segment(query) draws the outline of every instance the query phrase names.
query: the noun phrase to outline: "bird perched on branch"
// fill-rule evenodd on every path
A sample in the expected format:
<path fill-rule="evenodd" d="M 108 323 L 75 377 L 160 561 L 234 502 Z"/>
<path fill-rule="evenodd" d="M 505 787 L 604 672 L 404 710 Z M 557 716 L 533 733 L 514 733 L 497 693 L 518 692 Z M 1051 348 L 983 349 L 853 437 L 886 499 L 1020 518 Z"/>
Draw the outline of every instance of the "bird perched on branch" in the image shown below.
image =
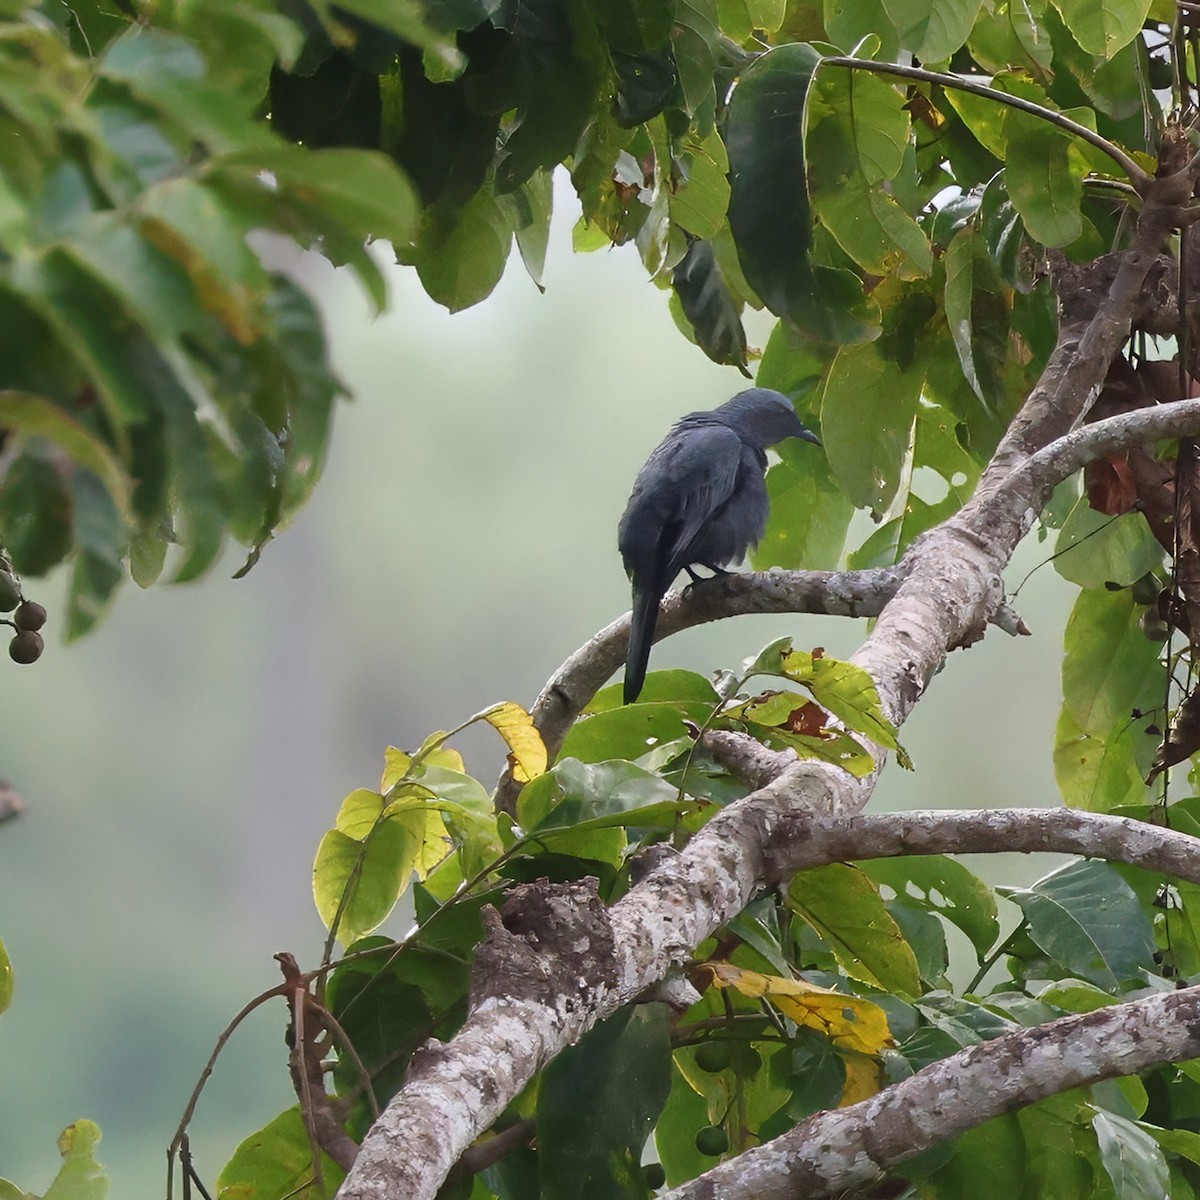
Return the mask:
<path fill-rule="evenodd" d="M 715 410 L 686 414 L 671 430 L 640 470 L 618 529 L 618 544 L 632 587 L 633 607 L 624 689 L 624 703 L 635 701 L 643 686 L 660 603 L 678 572 L 686 571 L 694 583 L 701 582 L 692 567 L 704 566 L 718 575 L 758 543 L 766 526 L 769 505 L 764 476 L 767 463 L 765 449 L 792 436 L 820 445 L 818 438 L 799 420 L 788 397 L 770 389 L 754 388 L 743 391 Z"/>

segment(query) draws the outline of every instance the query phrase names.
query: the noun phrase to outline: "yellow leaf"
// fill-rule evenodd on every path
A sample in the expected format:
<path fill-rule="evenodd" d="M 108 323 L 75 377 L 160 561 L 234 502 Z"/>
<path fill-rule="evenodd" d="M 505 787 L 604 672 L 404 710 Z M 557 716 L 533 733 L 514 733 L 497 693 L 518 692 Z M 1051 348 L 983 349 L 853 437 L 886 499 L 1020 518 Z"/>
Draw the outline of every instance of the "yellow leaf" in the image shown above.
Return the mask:
<path fill-rule="evenodd" d="M 385 768 L 381 781 L 381 791 L 387 792 L 406 775 L 412 761 L 412 756 L 397 748 L 388 746 L 385 755 Z M 465 774 L 465 765 L 461 756 L 458 752 L 447 747 L 438 747 L 425 755 L 422 760 L 424 764 L 444 767 Z"/>
<path fill-rule="evenodd" d="M 503 737 L 510 749 L 513 762 L 513 778 L 519 782 L 526 782 L 545 772 L 548 762 L 546 748 L 530 714 L 518 704 L 508 701 L 496 705 L 481 715 Z"/>
<path fill-rule="evenodd" d="M 839 1048 L 839 1054 L 846 1072 L 846 1081 L 838 1107 L 845 1107 L 876 1095 L 883 1087 L 883 1064 L 878 1058 Z"/>
<path fill-rule="evenodd" d="M 415 864 L 415 869 L 418 879 L 424 882 L 432 870 L 438 866 L 453 849 L 453 844 L 440 812 L 431 807 L 426 814 L 426 820 Z"/>
<path fill-rule="evenodd" d="M 893 1042 L 884 1011 L 869 1001 L 805 982 L 743 970 L 728 963 L 712 962 L 706 964 L 717 987 L 731 987 L 750 998 L 767 998 L 783 1013 L 798 1024 L 826 1035 L 839 1051 L 852 1051 L 865 1055 L 874 1055 Z"/>

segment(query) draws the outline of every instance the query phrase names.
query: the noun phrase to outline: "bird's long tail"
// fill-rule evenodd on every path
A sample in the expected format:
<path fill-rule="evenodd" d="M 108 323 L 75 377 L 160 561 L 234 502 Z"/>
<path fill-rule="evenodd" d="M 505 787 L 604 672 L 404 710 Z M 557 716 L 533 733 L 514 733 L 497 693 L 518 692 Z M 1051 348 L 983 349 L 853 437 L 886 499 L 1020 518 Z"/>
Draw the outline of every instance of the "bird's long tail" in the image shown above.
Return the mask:
<path fill-rule="evenodd" d="M 625 704 L 633 703 L 641 692 L 644 682 L 661 600 L 663 593 L 653 589 L 634 588 L 629 644 L 623 694 Z"/>

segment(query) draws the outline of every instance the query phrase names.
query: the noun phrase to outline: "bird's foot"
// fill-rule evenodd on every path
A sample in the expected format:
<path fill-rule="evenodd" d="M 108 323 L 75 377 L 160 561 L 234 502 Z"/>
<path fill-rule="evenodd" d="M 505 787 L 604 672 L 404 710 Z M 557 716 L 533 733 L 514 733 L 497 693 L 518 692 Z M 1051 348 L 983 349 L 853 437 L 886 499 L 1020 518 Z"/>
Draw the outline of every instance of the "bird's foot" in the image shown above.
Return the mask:
<path fill-rule="evenodd" d="M 714 573 L 710 576 L 699 576 L 690 565 L 683 568 L 685 572 L 689 577 L 691 582 L 684 589 L 684 595 L 688 595 L 697 586 L 715 579 L 723 577 L 731 573 L 721 567 L 706 563 L 699 564 Z"/>

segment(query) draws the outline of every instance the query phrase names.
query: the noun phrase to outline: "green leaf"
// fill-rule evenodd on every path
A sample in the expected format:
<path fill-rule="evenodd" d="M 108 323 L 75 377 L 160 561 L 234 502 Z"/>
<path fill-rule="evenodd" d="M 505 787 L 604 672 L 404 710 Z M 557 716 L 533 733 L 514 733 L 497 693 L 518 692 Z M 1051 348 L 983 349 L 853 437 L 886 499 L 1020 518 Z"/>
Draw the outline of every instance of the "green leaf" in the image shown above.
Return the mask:
<path fill-rule="evenodd" d="M 720 700 L 709 678 L 690 671 L 673 669 L 649 673 L 639 697 L 640 703 L 675 701 L 693 701 L 708 705 L 711 710 Z M 623 707 L 622 684 L 618 683 L 601 689 L 583 711 L 586 716 Z"/>
<path fill-rule="evenodd" d="M 1067 804 L 1103 812 L 1117 806 L 1141 801 L 1146 793 L 1142 782 L 1152 749 L 1146 736 L 1134 722 L 1133 710 L 1151 711 L 1161 702 L 1163 669 L 1159 659 L 1159 647 L 1145 636 L 1138 623 L 1141 611 L 1128 591 L 1085 590 L 1080 593 L 1068 622 L 1064 639 L 1063 680 L 1063 706 L 1056 731 L 1054 757 L 1056 778 Z"/>
<path fill-rule="evenodd" d="M 900 48 L 898 35 L 887 11 L 887 4 L 881 0 L 823 0 L 823 19 L 827 36 L 845 52 L 855 50 L 865 37 L 878 38 L 880 42 L 877 57 L 885 61 L 893 61 Z"/>
<path fill-rule="evenodd" d="M 803 685 L 810 691 L 817 703 L 844 722 L 848 728 L 861 733 L 880 745 L 895 750 L 903 766 L 908 758 L 898 741 L 896 728 L 884 712 L 876 686 L 868 672 L 855 664 L 800 650 L 792 650 L 783 655 L 779 669 L 785 677 Z"/>
<path fill-rule="evenodd" d="M 693 329 L 697 343 L 713 362 L 735 365 L 748 377 L 746 336 L 741 322 L 740 307 L 731 296 L 709 241 L 695 240 L 690 244 L 686 253 L 672 274 L 672 284 L 685 316 Z"/>
<path fill-rule="evenodd" d="M 681 175 L 682 179 L 663 180 L 667 189 L 671 222 L 696 238 L 710 239 L 716 236 L 725 225 L 730 196 L 728 177 L 729 165 L 725 144 L 716 133 L 702 139 L 688 137 L 672 145 L 667 155 L 673 173 Z"/>
<path fill-rule="evenodd" d="M 456 313 L 481 301 L 490 295 L 502 276 L 512 238 L 508 217 L 491 194 L 485 190 L 479 192 L 447 226 L 434 219 L 420 235 L 416 264 L 422 284 L 432 299 Z"/>
<path fill-rule="evenodd" d="M 788 889 L 787 905 L 810 924 L 829 945 L 843 970 L 852 977 L 889 992 L 919 995 L 921 988 L 916 958 L 871 880 L 858 868 L 841 863 L 796 873 Z"/>
<path fill-rule="evenodd" d="M 528 832 L 584 825 L 590 828 L 610 826 L 666 825 L 670 827 L 679 820 L 681 808 L 678 789 L 660 776 L 626 760 L 586 763 L 571 758 L 559 759 L 551 773 L 558 796 L 550 794 L 545 786 L 529 800 L 522 794 L 518 801 L 518 823 Z"/>
<path fill-rule="evenodd" d="M 516 243 L 527 272 L 539 290 L 543 290 L 543 280 L 553 204 L 553 175 L 548 169 L 536 173 L 518 189 L 503 198 L 513 209 L 513 226 Z"/>
<path fill-rule="evenodd" d="M 128 549 L 128 532 L 109 493 L 99 479 L 89 471 L 81 469 L 74 473 L 71 481 L 74 515 L 74 532 L 77 550 L 72 567 L 66 621 L 66 637 L 72 639 L 88 631 L 100 618 L 117 587 L 124 577 L 123 561 Z"/>
<path fill-rule="evenodd" d="M 543 1073 L 537 1095 L 539 1195 L 545 1200 L 598 1200 L 643 1194 L 640 1167 L 643 1147 L 666 1103 L 671 1086 L 671 1054 L 666 1005 L 629 1006 L 592 1029 L 577 1045 L 566 1048 Z"/>
<path fill-rule="evenodd" d="M 1092 1117 L 1092 1124 L 1098 1140 L 1101 1160 L 1113 1185 L 1118 1200 L 1143 1200 L 1170 1195 L 1168 1167 L 1162 1149 L 1152 1136 L 1134 1122 L 1099 1108 Z"/>
<path fill-rule="evenodd" d="M 318 911 L 327 928 L 335 927 L 339 938 L 345 946 L 377 927 L 387 917 L 411 879 L 421 849 L 428 803 L 399 811 L 390 808 L 386 816 L 383 796 L 360 788 L 348 796 L 339 810 L 336 827 L 327 832 L 319 845 L 313 869 L 313 888 Z"/>
<path fill-rule="evenodd" d="M 752 566 L 759 571 L 776 565 L 788 569 L 836 569 L 839 565 L 854 506 L 837 487 L 826 458 L 783 443 L 778 449 L 780 461 L 769 467 L 766 478 L 770 507 L 767 529 L 751 557 Z"/>
<path fill-rule="evenodd" d="M 1059 1196 L 1064 1200 L 1089 1200 L 1097 1194 L 1093 1168 L 1095 1157 L 1094 1144 L 1087 1125 L 1088 1109 L 1080 1092 L 1072 1091 L 1050 1098 L 1015 1113 L 1024 1140 L 1028 1172 L 1043 1195 Z"/>
<path fill-rule="evenodd" d="M 871 317 L 857 278 L 849 273 L 812 265 L 809 256 L 813 243 L 811 215 L 807 199 L 804 147 L 804 112 L 809 88 L 822 56 L 805 43 L 775 47 L 756 60 L 742 76 L 731 100 L 723 137 L 729 153 L 731 191 L 729 220 L 746 280 L 771 311 L 818 336 L 845 343 L 871 337 Z"/>
<path fill-rule="evenodd" d="M 1098 861 L 1076 861 L 1047 875 L 1027 889 L 998 889 L 1022 908 L 1028 923 L 1029 935 L 1040 948 L 1067 971 L 1112 992 L 1140 976 L 1142 971 L 1153 971 L 1154 937 L 1152 928 L 1135 893 L 1114 869 Z"/>
<path fill-rule="evenodd" d="M 805 150 L 808 156 L 808 182 L 815 213 L 849 255 L 871 274 L 912 278 L 930 274 L 933 254 L 923 232 L 890 192 L 878 185 L 895 177 L 902 167 L 909 140 L 910 120 L 902 93 L 865 71 L 823 72 L 818 77 L 816 94 L 810 97 Z"/>
<path fill-rule="evenodd" d="M 0 1014 L 5 1011 L 11 1006 L 14 988 L 14 978 L 11 960 L 2 940 L 0 942 Z"/>
<path fill-rule="evenodd" d="M 308 1200 L 332 1200 L 345 1174 L 328 1156 L 321 1156 L 322 1187 L 315 1185 L 311 1146 L 298 1106 L 285 1111 L 260 1130 L 243 1141 L 220 1173 L 217 1185 L 222 1200 L 277 1200 L 281 1197 L 299 1192 Z"/>
<path fill-rule="evenodd" d="M 713 130 L 716 102 L 716 89 L 714 79 L 717 63 L 717 52 L 720 41 L 715 0 L 678 0 L 671 35 L 671 40 L 686 107 L 699 136 L 706 137 Z"/>
<path fill-rule="evenodd" d="M 280 187 L 320 210 L 328 224 L 337 224 L 361 238 L 379 237 L 400 245 L 409 241 L 415 232 L 418 220 L 418 202 L 411 186 L 389 158 L 378 152 L 356 149 L 307 150 L 274 140 L 270 147 L 224 158 L 222 168 L 243 163 L 256 171 L 271 171 Z"/>
<path fill-rule="evenodd" d="M 1073 507 L 1057 537 L 1053 562 L 1056 571 L 1063 577 L 1083 588 L 1098 589 L 1110 583 L 1128 587 L 1151 571 L 1161 566 L 1164 552 L 1150 530 L 1143 515 L 1137 512 L 1113 516 L 1097 512 L 1089 504 L 1086 497 L 1081 497 Z"/>
<path fill-rule="evenodd" d="M 1078 43 L 1091 54 L 1109 59 L 1138 35 L 1150 9 L 1150 0 L 1054 0 L 1055 6 Z"/>
<path fill-rule="evenodd" d="M 860 864 L 860 869 L 878 885 L 889 886 L 901 902 L 927 912 L 937 914 L 961 929 L 971 941 L 981 959 L 994 944 L 999 934 L 994 896 L 989 887 L 959 862 L 946 856 L 936 855 L 874 860 Z"/>
<path fill-rule="evenodd" d="M 912 51 L 922 63 L 939 63 L 945 61 L 966 42 L 982 6 L 982 0 L 883 0 L 884 8 L 898 32 L 901 46 Z"/>
<path fill-rule="evenodd" d="M 995 412 L 1003 406 L 1006 387 L 1004 373 L 1008 355 L 1009 305 L 995 268 L 984 247 L 982 237 L 974 223 L 969 223 L 952 238 L 945 256 L 946 280 L 944 298 L 946 320 L 967 382 L 989 411 Z"/>
<path fill-rule="evenodd" d="M 102 1136 L 99 1127 L 89 1120 L 79 1120 L 66 1127 L 59 1138 L 59 1149 L 64 1161 L 50 1187 L 44 1195 L 43 1200 L 106 1200 L 109 1189 L 109 1181 L 102 1165 L 97 1162 L 94 1155 Z"/>
<path fill-rule="evenodd" d="M 968 46 L 973 58 L 988 72 L 995 73 L 1009 67 L 1025 68 L 1037 77 L 1047 71 L 1054 57 L 1049 34 L 1044 22 L 1047 0 L 1001 0 L 989 11 L 985 6 L 980 12 L 968 40 Z"/>
<path fill-rule="evenodd" d="M 712 1165 L 712 1159 L 700 1153 L 695 1146 L 695 1132 L 709 1122 L 708 1107 L 705 1099 L 690 1083 L 687 1075 L 681 1070 L 677 1059 L 671 1072 L 669 1097 L 654 1131 L 654 1142 L 660 1160 L 666 1170 L 668 1186 L 676 1187 L 694 1178 Z"/>
<path fill-rule="evenodd" d="M 923 1178 L 919 1170 L 921 1159 L 914 1160 L 903 1169 L 906 1175 L 920 1178 L 920 1192 L 924 1200 L 954 1200 L 968 1196 L 973 1200 L 1013 1200 L 1014 1181 L 1024 1180 L 1026 1165 L 1026 1145 L 1017 1116 L 1009 1113 L 970 1130 L 953 1142 L 953 1156 L 943 1162 L 934 1150 L 935 1170 Z"/>
<path fill-rule="evenodd" d="M 906 372 L 880 354 L 874 345 L 845 346 L 838 353 L 825 380 L 821 401 L 821 433 L 830 468 L 843 493 L 857 506 L 883 512 L 892 501 L 899 486 L 924 377 L 919 365 Z"/>
<path fill-rule="evenodd" d="M 686 722 L 701 726 L 710 715 L 713 706 L 692 701 L 638 703 L 610 711 L 598 713 L 576 723 L 565 736 L 559 759 L 575 758 L 585 762 L 598 762 L 613 758 L 635 759 L 657 744 L 673 741 L 686 733 Z"/>
<path fill-rule="evenodd" d="M 500 110 L 516 106 L 518 123 L 501 147 L 495 171 L 497 191 L 512 191 L 540 168 L 552 168 L 573 152 L 593 113 L 601 80 L 601 47 L 590 10 L 582 5 L 564 5 L 555 0 L 502 0 L 492 23 L 510 33 L 500 73 L 505 98 L 496 103 Z"/>
<path fill-rule="evenodd" d="M 5 471 L 4 486 L 0 490 L 0 541 L 8 552 L 18 573 L 29 575 L 43 575 L 67 555 L 72 545 L 73 496 L 69 483 L 42 447 L 32 446 L 17 456 Z"/>
<path fill-rule="evenodd" d="M 104 485 L 120 511 L 125 514 L 129 508 L 131 484 L 125 471 L 114 453 L 101 439 L 57 405 L 44 397 L 25 392 L 0 390 L 0 426 L 12 433 L 44 438 L 55 443 L 77 463 L 91 471 Z"/>

